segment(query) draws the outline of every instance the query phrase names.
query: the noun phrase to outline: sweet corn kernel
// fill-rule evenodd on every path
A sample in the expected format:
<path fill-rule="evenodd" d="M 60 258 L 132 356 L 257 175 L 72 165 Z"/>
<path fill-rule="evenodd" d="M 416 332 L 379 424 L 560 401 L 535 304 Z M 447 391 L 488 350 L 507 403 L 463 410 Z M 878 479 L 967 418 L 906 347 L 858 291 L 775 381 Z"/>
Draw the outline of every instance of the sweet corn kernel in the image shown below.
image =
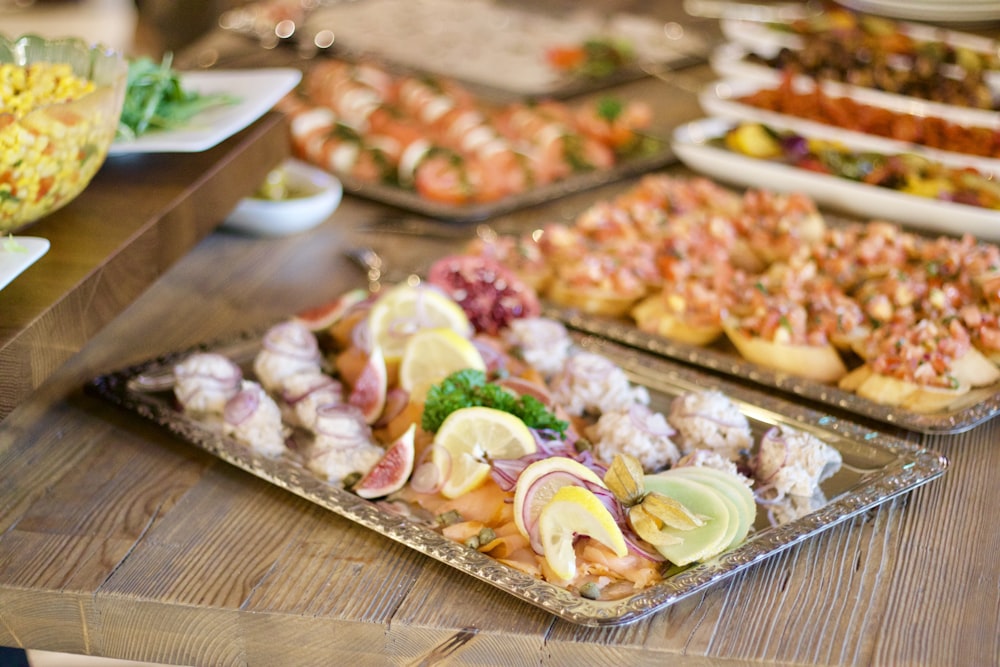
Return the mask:
<path fill-rule="evenodd" d="M 93 158 L 112 142 L 116 127 L 107 116 L 113 109 L 106 99 L 113 94 L 109 88 L 98 89 L 94 82 L 75 75 L 68 64 L 39 62 L 24 66 L 7 63 L 0 64 L 0 198 L 0 233 L 23 220 L 32 220 L 60 206 L 78 193 L 82 183 L 89 182 L 103 160 Z"/>

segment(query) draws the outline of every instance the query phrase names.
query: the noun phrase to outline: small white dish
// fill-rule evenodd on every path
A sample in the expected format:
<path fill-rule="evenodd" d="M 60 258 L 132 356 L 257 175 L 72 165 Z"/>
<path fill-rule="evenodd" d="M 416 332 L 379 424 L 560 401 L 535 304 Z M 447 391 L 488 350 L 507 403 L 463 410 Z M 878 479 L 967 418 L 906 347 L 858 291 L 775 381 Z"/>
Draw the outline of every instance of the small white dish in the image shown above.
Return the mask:
<path fill-rule="evenodd" d="M 341 182 L 329 173 L 292 157 L 277 168 L 284 171 L 285 183 L 295 195 L 284 199 L 270 199 L 254 196 L 243 198 L 222 223 L 222 227 L 255 235 L 272 237 L 292 235 L 311 229 L 328 219 L 338 207 L 344 194 Z"/>
<path fill-rule="evenodd" d="M 184 126 L 166 130 L 148 132 L 130 141 L 116 140 L 110 147 L 109 156 L 139 153 L 183 152 L 200 152 L 211 148 L 254 122 L 270 109 L 301 81 L 301 71 L 290 68 L 262 68 L 242 70 L 215 70 L 180 72 L 181 85 L 186 89 L 206 95 L 229 94 L 237 100 L 235 104 L 210 107 L 197 114 Z"/>
<path fill-rule="evenodd" d="M 9 236 L 0 238 L 0 290 L 5 287 L 25 270 L 33 264 L 47 252 L 51 243 L 45 238 L 22 236 Z"/>

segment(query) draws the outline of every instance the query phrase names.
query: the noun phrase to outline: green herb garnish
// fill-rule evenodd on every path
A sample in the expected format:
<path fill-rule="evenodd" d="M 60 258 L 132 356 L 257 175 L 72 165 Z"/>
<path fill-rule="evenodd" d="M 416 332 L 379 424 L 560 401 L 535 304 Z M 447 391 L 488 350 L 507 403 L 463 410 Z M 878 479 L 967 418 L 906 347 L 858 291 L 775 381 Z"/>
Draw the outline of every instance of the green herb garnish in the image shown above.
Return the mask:
<path fill-rule="evenodd" d="M 215 106 L 232 104 L 239 100 L 227 93 L 205 94 L 184 88 L 178 72 L 172 69 L 172 54 L 166 53 L 159 64 L 147 57 L 130 60 L 123 108 L 117 131 L 117 138 L 127 140 L 135 139 L 149 131 L 169 129 L 184 125 L 194 116 L 205 109 Z"/>
<path fill-rule="evenodd" d="M 467 369 L 452 374 L 438 384 L 432 386 L 427 393 L 421 425 L 425 431 L 436 432 L 447 416 L 459 409 L 469 407 L 488 407 L 505 411 L 518 417 L 530 428 L 556 431 L 562 438 L 568 427 L 568 423 L 555 417 L 540 400 L 528 395 L 516 396 L 499 385 L 488 382 L 485 372 L 479 370 Z"/>

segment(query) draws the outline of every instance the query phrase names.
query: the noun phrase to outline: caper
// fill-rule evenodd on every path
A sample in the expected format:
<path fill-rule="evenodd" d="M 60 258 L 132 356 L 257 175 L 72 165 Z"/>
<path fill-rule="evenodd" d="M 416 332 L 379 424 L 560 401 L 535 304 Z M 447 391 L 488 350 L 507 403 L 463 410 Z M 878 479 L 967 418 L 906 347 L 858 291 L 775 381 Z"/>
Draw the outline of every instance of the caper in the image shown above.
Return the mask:
<path fill-rule="evenodd" d="M 496 535 L 494 530 L 491 527 L 487 526 L 481 529 L 477 536 L 480 545 L 486 545 L 496 539 Z"/>
<path fill-rule="evenodd" d="M 456 510 L 453 509 L 437 516 L 437 521 L 440 526 L 448 526 L 456 524 L 462 520 L 461 514 Z"/>
<path fill-rule="evenodd" d="M 345 489 L 349 489 L 353 487 L 356 483 L 360 481 L 362 474 L 356 471 L 350 473 L 343 478 L 342 482 Z"/>

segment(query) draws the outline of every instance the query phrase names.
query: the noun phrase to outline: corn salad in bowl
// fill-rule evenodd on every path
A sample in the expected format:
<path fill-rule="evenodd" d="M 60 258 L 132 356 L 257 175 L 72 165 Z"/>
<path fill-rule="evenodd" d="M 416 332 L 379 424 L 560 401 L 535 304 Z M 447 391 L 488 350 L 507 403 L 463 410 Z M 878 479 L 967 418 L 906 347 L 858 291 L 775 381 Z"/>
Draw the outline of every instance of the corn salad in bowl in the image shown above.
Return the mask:
<path fill-rule="evenodd" d="M 62 207 L 84 190 L 105 160 L 116 131 L 122 108 L 126 84 L 127 62 L 121 53 L 99 45 L 89 45 L 79 38 L 46 39 L 35 35 L 24 35 L 12 40 L 0 34 L 0 233 L 13 232 Z"/>

